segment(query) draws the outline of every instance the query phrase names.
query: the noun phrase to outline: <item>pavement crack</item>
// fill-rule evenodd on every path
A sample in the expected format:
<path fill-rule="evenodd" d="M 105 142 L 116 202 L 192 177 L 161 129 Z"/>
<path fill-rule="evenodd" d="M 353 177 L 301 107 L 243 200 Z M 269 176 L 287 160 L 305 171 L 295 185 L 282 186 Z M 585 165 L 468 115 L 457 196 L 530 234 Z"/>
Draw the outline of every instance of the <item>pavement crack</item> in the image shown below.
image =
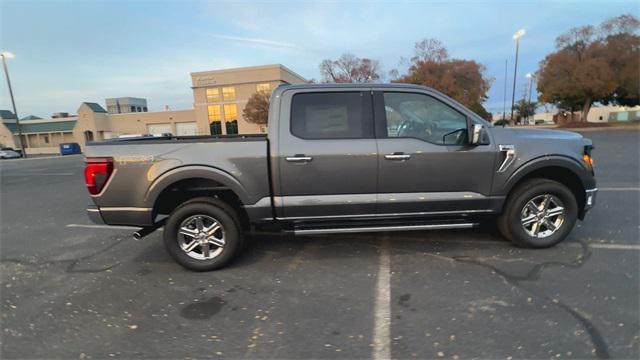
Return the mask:
<path fill-rule="evenodd" d="M 8 258 L 0 259 L 0 263 L 15 263 L 24 266 L 40 267 L 49 265 L 68 264 L 65 269 L 65 272 L 70 273 L 98 273 L 110 270 L 121 264 L 120 261 L 114 264 L 106 267 L 90 269 L 76 269 L 81 262 L 92 259 L 114 248 L 126 239 L 121 239 L 100 250 L 90 254 L 76 258 L 56 260 L 38 261 L 31 261 L 23 259 L 13 258 Z"/>
<path fill-rule="evenodd" d="M 586 331 L 594 348 L 595 355 L 599 359 L 609 359 L 610 357 L 607 344 L 597 328 L 591 321 L 578 310 L 558 300 L 536 292 L 522 285 L 521 282 L 538 280 L 545 269 L 554 266 L 561 266 L 575 268 L 580 268 L 591 255 L 591 252 L 587 243 L 580 241 L 581 247 L 581 251 L 575 259 L 568 263 L 557 261 L 550 261 L 537 264 L 525 275 L 517 275 L 511 274 L 495 266 L 488 263 L 482 259 L 468 256 L 454 256 L 452 259 L 459 262 L 472 264 L 486 268 L 498 276 L 506 283 L 521 290 L 537 297 L 548 303 L 549 305 L 557 307 L 567 313 L 577 321 Z"/>

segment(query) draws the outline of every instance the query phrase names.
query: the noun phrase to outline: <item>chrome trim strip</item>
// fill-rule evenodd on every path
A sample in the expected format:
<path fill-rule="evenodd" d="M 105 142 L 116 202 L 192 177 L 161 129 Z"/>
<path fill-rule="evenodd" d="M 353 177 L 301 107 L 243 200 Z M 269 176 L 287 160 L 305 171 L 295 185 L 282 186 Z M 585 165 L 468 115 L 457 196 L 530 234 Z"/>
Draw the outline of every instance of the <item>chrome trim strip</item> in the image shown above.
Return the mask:
<path fill-rule="evenodd" d="M 100 207 L 99 211 L 125 211 L 144 212 L 151 212 L 152 208 L 129 207 L 128 207 Z"/>
<path fill-rule="evenodd" d="M 338 215 L 320 216 L 313 216 L 291 217 L 276 217 L 277 220 L 303 220 L 312 219 L 351 218 L 374 217 L 383 217 L 406 216 L 434 215 L 466 214 L 485 213 L 492 213 L 494 210 L 487 209 L 485 210 L 474 210 L 452 211 L 426 212 L 402 213 L 371 214 Z"/>
<path fill-rule="evenodd" d="M 471 228 L 478 225 L 478 223 L 461 223 L 459 224 L 443 224 L 421 225 L 393 226 L 383 227 L 385 226 L 342 228 L 315 229 L 301 230 L 294 230 L 293 232 L 297 235 L 328 234 L 335 233 L 347 233 L 370 232 L 399 231 L 428 230 L 427 229 L 433 230 L 440 229 L 452 229 Z"/>
<path fill-rule="evenodd" d="M 497 172 L 500 173 L 505 172 L 513 162 L 514 161 L 516 157 L 516 153 L 515 146 L 513 145 L 499 145 L 499 151 L 501 152 L 505 152 L 505 158 L 498 170 Z"/>
<path fill-rule="evenodd" d="M 586 193 L 590 193 L 597 192 L 598 190 L 598 188 L 595 188 L 591 189 L 585 190 Z"/>

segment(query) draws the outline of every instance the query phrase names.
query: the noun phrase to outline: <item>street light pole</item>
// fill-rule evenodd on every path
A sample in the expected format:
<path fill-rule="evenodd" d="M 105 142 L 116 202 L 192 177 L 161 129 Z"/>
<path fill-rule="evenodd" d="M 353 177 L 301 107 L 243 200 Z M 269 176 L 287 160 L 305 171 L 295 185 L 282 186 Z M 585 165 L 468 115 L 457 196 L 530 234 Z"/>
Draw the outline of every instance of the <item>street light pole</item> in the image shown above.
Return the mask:
<path fill-rule="evenodd" d="M 23 158 L 27 158 L 26 150 L 24 146 L 19 118 L 16 108 L 14 97 L 10 80 L 7 63 L 6 62 L 6 58 L 12 58 L 13 54 L 6 52 L 1 52 L 0 56 L 2 60 L 4 72 L 6 77 L 12 105 L 14 114 L 16 118 L 16 122 L 21 149 L 21 154 Z"/>
<path fill-rule="evenodd" d="M 503 116 L 502 118 L 504 124 L 506 117 L 506 111 L 507 91 L 507 82 L 508 72 L 507 74 L 508 68 L 508 59 L 505 59 L 505 70 L 504 87 L 504 91 L 503 110 Z"/>
<path fill-rule="evenodd" d="M 511 113 L 510 122 L 514 122 L 512 123 L 515 124 L 513 117 L 514 113 L 515 101 L 515 93 L 517 74 L 517 69 L 519 49 L 519 39 L 525 34 L 525 30 L 524 29 L 520 29 L 514 34 L 513 39 L 516 40 L 516 50 L 514 70 L 514 74 L 512 94 L 512 98 Z"/>

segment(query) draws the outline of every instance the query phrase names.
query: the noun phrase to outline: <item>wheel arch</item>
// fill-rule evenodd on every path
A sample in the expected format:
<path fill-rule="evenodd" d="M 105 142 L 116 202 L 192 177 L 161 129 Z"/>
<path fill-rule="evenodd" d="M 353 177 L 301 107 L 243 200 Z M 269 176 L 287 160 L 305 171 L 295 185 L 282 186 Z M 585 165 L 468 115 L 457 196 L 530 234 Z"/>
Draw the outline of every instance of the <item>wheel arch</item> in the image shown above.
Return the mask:
<path fill-rule="evenodd" d="M 191 166 L 172 170 L 163 174 L 150 186 L 145 198 L 145 202 L 149 208 L 153 208 L 153 216 L 154 220 L 158 215 L 169 215 L 178 205 L 195 198 L 204 196 L 219 198 L 236 211 L 240 219 L 242 227 L 248 227 L 248 217 L 243 205 L 250 201 L 247 192 L 237 180 L 227 173 L 218 169 L 204 166 Z"/>
<path fill-rule="evenodd" d="M 535 159 L 523 165 L 519 168 L 510 176 L 505 185 L 505 192 L 508 197 L 517 186 L 528 180 L 535 178 L 542 178 L 556 181 L 568 187 L 574 195 L 578 203 L 580 220 L 584 217 L 584 208 L 586 200 L 585 190 L 589 188 L 589 182 L 586 176 L 586 169 L 574 159 L 566 157 L 555 156 Z M 505 202 L 502 210 L 504 210 Z"/>

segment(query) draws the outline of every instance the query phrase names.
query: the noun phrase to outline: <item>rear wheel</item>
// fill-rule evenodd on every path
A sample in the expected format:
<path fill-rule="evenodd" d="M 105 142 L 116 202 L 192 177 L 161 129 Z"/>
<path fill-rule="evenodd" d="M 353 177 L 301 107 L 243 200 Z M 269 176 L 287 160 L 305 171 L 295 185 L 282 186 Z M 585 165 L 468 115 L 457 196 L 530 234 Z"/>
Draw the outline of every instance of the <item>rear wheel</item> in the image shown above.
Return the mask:
<path fill-rule="evenodd" d="M 556 181 L 545 179 L 532 179 L 518 186 L 508 198 L 503 214 L 498 219 L 498 227 L 504 236 L 518 246 L 532 248 L 543 248 L 552 246 L 563 240 L 569 234 L 576 222 L 578 213 L 578 206 L 574 194 L 564 185 Z"/>
<path fill-rule="evenodd" d="M 181 265 L 189 269 L 199 271 L 205 271 L 218 269 L 228 264 L 236 255 L 242 247 L 242 233 L 234 211 L 221 200 L 213 198 L 197 198 L 184 203 L 172 212 L 164 228 L 164 244 L 170 255 Z"/>

